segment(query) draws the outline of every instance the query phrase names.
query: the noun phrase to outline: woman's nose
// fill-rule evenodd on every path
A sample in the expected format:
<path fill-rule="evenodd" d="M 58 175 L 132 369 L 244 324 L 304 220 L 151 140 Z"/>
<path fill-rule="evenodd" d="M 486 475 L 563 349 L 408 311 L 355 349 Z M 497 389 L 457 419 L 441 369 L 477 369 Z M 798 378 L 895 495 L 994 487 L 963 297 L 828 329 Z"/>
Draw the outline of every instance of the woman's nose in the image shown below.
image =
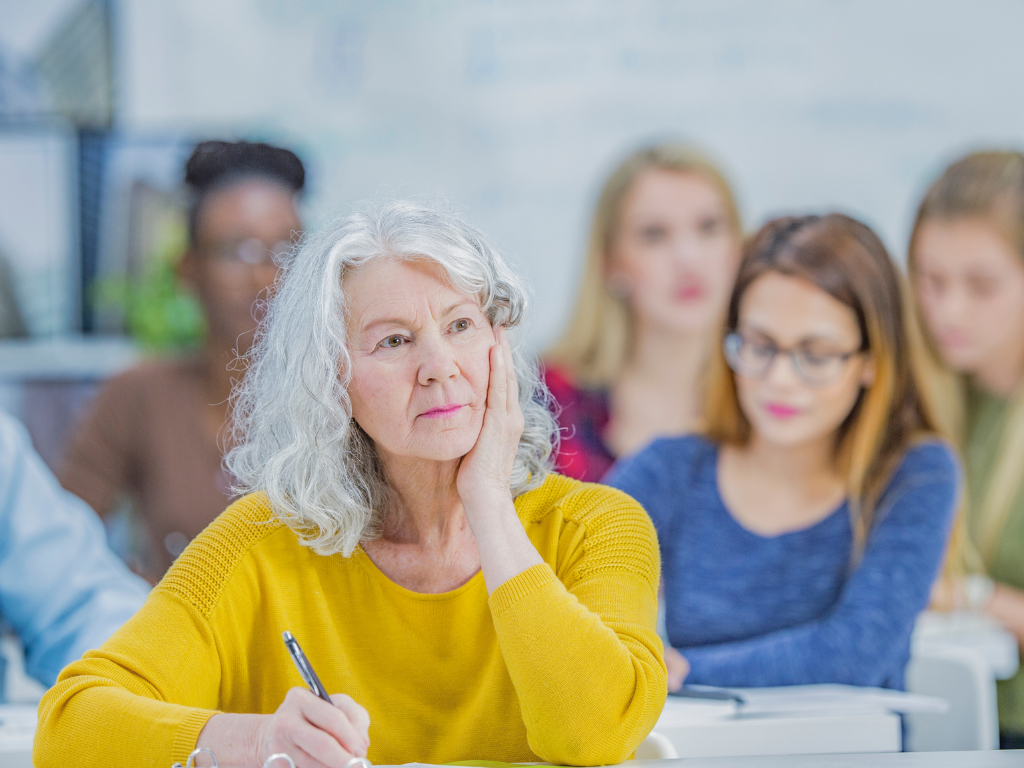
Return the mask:
<path fill-rule="evenodd" d="M 700 261 L 699 256 L 700 249 L 696 237 L 686 233 L 680 233 L 673 239 L 672 246 L 672 259 L 678 266 L 689 267 Z"/>
<path fill-rule="evenodd" d="M 456 377 L 460 371 L 455 360 L 454 351 L 439 338 L 420 339 L 419 349 L 421 357 L 418 369 L 418 382 L 422 385 L 444 381 Z"/>

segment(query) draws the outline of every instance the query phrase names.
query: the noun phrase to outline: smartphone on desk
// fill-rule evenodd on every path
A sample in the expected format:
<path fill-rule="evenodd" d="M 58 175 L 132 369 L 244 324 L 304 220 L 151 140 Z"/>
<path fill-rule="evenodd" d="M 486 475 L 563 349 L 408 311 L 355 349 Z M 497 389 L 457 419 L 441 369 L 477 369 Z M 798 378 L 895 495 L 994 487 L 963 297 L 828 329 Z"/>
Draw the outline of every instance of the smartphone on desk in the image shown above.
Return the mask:
<path fill-rule="evenodd" d="M 739 694 L 724 688 L 716 688 L 705 686 L 690 686 L 684 685 L 677 691 L 670 691 L 669 695 L 682 698 L 699 699 L 713 701 L 734 702 L 737 706 L 741 706 L 746 703 L 744 698 Z"/>

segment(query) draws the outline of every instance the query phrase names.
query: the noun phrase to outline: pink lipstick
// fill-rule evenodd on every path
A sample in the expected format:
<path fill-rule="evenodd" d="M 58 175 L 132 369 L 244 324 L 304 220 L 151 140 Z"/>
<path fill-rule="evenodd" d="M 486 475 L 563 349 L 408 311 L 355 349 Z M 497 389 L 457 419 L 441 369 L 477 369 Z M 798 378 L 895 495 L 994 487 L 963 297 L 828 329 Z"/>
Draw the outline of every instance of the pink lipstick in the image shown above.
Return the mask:
<path fill-rule="evenodd" d="M 443 407 L 432 409 L 420 415 L 423 417 L 430 418 L 446 418 L 452 416 L 462 408 L 465 407 L 462 405 L 452 405 Z"/>
<path fill-rule="evenodd" d="M 781 419 L 788 419 L 799 415 L 800 409 L 782 404 L 778 403 L 770 403 L 763 406 L 770 416 Z"/>

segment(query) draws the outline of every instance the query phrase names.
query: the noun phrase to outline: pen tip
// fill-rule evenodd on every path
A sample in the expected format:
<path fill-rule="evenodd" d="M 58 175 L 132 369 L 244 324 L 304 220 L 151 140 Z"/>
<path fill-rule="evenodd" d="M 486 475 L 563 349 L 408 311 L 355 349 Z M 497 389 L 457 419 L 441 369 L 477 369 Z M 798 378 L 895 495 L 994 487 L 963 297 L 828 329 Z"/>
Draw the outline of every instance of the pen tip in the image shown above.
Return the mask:
<path fill-rule="evenodd" d="M 283 633 L 283 639 L 286 643 L 294 639 L 290 631 L 286 631 L 284 632 Z"/>

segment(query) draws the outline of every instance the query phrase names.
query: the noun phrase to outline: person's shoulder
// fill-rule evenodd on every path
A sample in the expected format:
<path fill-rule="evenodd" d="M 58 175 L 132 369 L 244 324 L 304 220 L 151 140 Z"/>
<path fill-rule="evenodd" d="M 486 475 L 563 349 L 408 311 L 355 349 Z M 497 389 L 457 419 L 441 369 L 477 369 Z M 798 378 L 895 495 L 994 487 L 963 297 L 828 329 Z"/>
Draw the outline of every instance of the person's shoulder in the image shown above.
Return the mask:
<path fill-rule="evenodd" d="M 545 362 L 541 364 L 540 369 L 541 377 L 545 385 L 554 397 L 559 398 L 559 396 L 572 395 L 576 393 L 578 389 L 571 375 L 568 370 L 558 365 Z"/>
<path fill-rule="evenodd" d="M 543 518 L 558 508 L 567 519 L 576 519 L 602 507 L 623 505 L 641 507 L 638 503 L 624 492 L 603 484 L 580 481 L 551 471 L 540 486 L 521 495 L 516 501 L 520 516 L 527 521 L 535 521 Z"/>
<path fill-rule="evenodd" d="M 12 415 L 1 409 L 0 410 L 0 450 L 7 452 L 21 449 L 29 444 L 29 439 L 27 431 L 22 423 Z"/>
<path fill-rule="evenodd" d="M 605 562 L 641 572 L 652 578 L 656 589 L 659 569 L 657 536 L 652 521 L 640 504 L 626 493 L 603 484 L 584 482 L 551 473 L 541 486 L 517 499 L 517 507 L 524 524 L 543 523 L 550 519 L 560 526 L 562 533 L 576 539 L 577 532 L 583 532 L 581 551 L 587 553 L 585 558 L 591 566 Z"/>
<path fill-rule="evenodd" d="M 716 454 L 717 444 L 704 435 L 697 433 L 689 433 L 678 436 L 657 438 L 636 454 L 637 457 L 644 456 L 649 460 L 656 458 L 676 463 L 697 460 Z"/>
<path fill-rule="evenodd" d="M 567 368 L 553 364 L 543 363 L 541 367 L 541 376 L 544 384 L 555 403 L 562 408 L 589 403 L 596 398 L 600 399 L 602 394 L 600 390 L 585 387 L 581 385 Z"/>
<path fill-rule="evenodd" d="M 171 380 L 194 377 L 199 372 L 199 361 L 193 356 L 184 355 L 180 356 L 152 357 L 144 359 L 116 374 L 107 380 L 106 386 L 118 388 L 150 387 L 155 383 Z"/>
<path fill-rule="evenodd" d="M 553 516 L 561 523 L 569 523 L 592 532 L 597 529 L 610 526 L 624 530 L 632 527 L 654 536 L 652 523 L 643 506 L 626 492 L 604 484 L 580 481 L 551 472 L 539 487 L 522 495 L 516 504 L 520 517 L 524 523 L 537 523 Z"/>
<path fill-rule="evenodd" d="M 640 472 L 647 475 L 681 478 L 688 477 L 692 468 L 704 461 L 714 457 L 717 451 L 717 444 L 702 435 L 692 433 L 680 436 L 658 438 L 632 455 L 621 459 L 613 471 L 612 476 L 627 472 Z"/>
<path fill-rule="evenodd" d="M 209 616 L 236 568 L 262 541 L 286 528 L 274 512 L 265 494 L 256 492 L 247 495 L 234 502 L 192 541 L 171 567 L 157 588 L 172 593 L 194 606 L 201 615 Z"/>
<path fill-rule="evenodd" d="M 955 449 L 946 442 L 936 437 L 929 436 L 916 441 L 905 450 L 894 475 L 894 479 L 924 478 L 944 480 L 954 484 L 960 480 L 960 463 Z"/>

